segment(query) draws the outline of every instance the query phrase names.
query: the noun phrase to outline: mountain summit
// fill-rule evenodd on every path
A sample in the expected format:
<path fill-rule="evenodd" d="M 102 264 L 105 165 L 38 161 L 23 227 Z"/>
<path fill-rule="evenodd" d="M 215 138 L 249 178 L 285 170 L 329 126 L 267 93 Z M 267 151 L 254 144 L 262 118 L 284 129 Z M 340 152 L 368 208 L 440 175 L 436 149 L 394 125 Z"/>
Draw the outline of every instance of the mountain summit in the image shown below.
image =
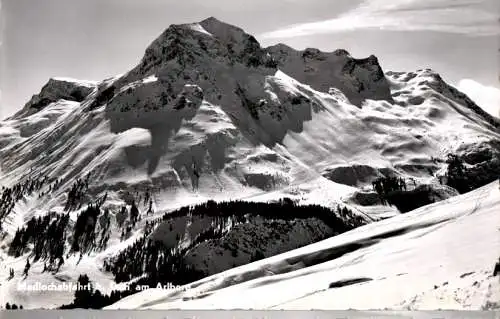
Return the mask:
<path fill-rule="evenodd" d="M 241 73 L 241 67 L 266 75 L 273 75 L 278 69 L 298 80 L 309 84 L 315 89 L 325 92 L 334 87 L 341 89 L 358 107 L 364 99 L 368 99 L 392 101 L 388 84 L 376 57 L 372 56 L 366 59 L 354 59 L 344 50 L 338 50 L 332 53 L 325 53 L 315 49 L 308 49 L 304 51 L 298 51 L 283 45 L 279 45 L 268 48 L 262 48 L 256 39 L 240 28 L 224 23 L 212 17 L 197 23 L 172 25 L 149 46 L 139 65 L 135 68 L 123 79 L 123 83 L 129 83 L 143 77 L 153 74 L 164 77 L 173 72 L 183 72 L 182 78 L 196 80 L 193 73 L 201 73 L 209 77 L 218 72 L 229 73 Z M 186 75 L 187 70 L 191 73 Z"/>
<path fill-rule="evenodd" d="M 95 83 L 61 78 L 51 79 L 16 115 L 0 123 L 0 260 L 19 273 L 33 265 L 27 282 L 52 282 L 55 278 L 76 281 L 84 272 L 102 285 L 143 280 L 193 280 L 320 241 L 368 223 L 377 222 L 479 188 L 497 179 L 500 168 L 500 123 L 480 109 L 468 97 L 446 83 L 435 71 L 425 69 L 408 72 L 384 72 L 376 56 L 358 59 L 341 49 L 331 52 L 310 48 L 300 51 L 281 44 L 265 48 L 254 37 L 243 30 L 210 17 L 197 23 L 172 25 L 150 44 L 136 67 L 121 75 Z M 14 303 L 27 298 L 16 287 L 20 276 L 9 277 L 8 268 L 0 269 L 0 296 Z M 56 307 L 73 302 L 73 294 L 54 292 L 30 297 L 30 307 Z M 297 260 L 291 267 L 309 262 Z M 474 192 L 474 198 L 480 198 L 482 193 Z"/>

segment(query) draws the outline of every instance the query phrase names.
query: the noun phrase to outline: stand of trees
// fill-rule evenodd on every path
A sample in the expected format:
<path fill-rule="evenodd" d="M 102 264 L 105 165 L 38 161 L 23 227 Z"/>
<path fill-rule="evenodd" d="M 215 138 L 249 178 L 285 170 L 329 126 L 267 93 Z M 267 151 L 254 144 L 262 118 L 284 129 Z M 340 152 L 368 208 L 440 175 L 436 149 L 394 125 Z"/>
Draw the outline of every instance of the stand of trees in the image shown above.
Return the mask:
<path fill-rule="evenodd" d="M 315 217 L 321 220 L 333 229 L 340 233 L 353 229 L 366 223 L 363 218 L 355 214 L 346 207 L 338 207 L 334 210 L 316 205 L 302 206 L 296 205 L 289 199 L 283 199 L 274 203 L 258 203 L 237 201 L 216 203 L 211 201 L 191 207 L 183 207 L 170 213 L 166 213 L 161 219 L 146 223 L 145 234 L 133 244 L 112 259 L 105 261 L 104 266 L 105 270 L 113 273 L 116 282 L 127 282 L 135 278 L 143 277 L 146 282 L 155 283 L 170 283 L 182 285 L 202 278 L 207 275 L 192 268 L 184 263 L 183 257 L 190 249 L 207 240 L 216 240 L 225 235 L 226 221 L 234 224 L 247 222 L 247 215 L 259 216 L 269 219 L 280 219 L 285 220 L 304 219 Z M 166 222 L 184 216 L 214 217 L 217 221 L 214 226 L 207 229 L 192 240 L 189 246 L 182 249 L 167 249 L 161 241 L 153 241 L 149 235 L 158 223 Z M 263 256 L 254 256 L 258 258 Z"/>
<path fill-rule="evenodd" d="M 40 191 L 47 182 L 47 177 L 39 178 L 33 178 L 29 177 L 24 181 L 16 184 L 10 188 L 2 186 L 0 193 L 0 221 L 10 213 L 14 207 L 17 201 L 21 200 L 24 196 L 28 196 L 32 194 L 37 191 Z"/>
<path fill-rule="evenodd" d="M 8 310 L 23 310 L 23 306 L 21 305 L 11 304 L 7 302 L 5 306 L 5 309 Z"/>
<path fill-rule="evenodd" d="M 445 177 L 447 185 L 455 189 L 462 194 L 486 185 L 500 178 L 500 152 L 498 149 L 500 145 L 497 145 L 495 150 L 495 145 L 492 145 L 490 149 L 482 150 L 470 153 L 465 156 L 459 156 L 455 154 L 448 154 L 446 162 L 448 165 L 447 171 Z M 475 164 L 472 166 L 467 166 L 466 163 Z"/>
<path fill-rule="evenodd" d="M 60 267 L 64 262 L 64 256 L 66 237 L 66 231 L 69 220 L 69 214 L 59 215 L 52 212 L 43 217 L 33 218 L 29 220 L 25 227 L 17 230 L 13 240 L 10 245 L 8 254 L 15 257 L 21 256 L 26 250 L 29 244 L 34 245 L 30 255 L 34 262 L 41 260 L 48 262 L 48 268 Z"/>
<path fill-rule="evenodd" d="M 391 205 L 396 206 L 401 213 L 405 213 L 426 205 L 436 202 L 433 189 L 426 185 L 420 185 L 414 189 L 407 191 L 394 191 L 389 194 L 386 198 L 387 202 Z"/>
<path fill-rule="evenodd" d="M 65 210 L 68 211 L 76 210 L 81 208 L 87 191 L 89 182 L 90 174 L 83 180 L 79 179 L 73 185 L 68 194 L 67 200 L 65 206 Z"/>
<path fill-rule="evenodd" d="M 238 201 L 219 202 L 211 201 L 191 207 L 187 206 L 179 209 L 175 211 L 164 214 L 162 220 L 166 221 L 176 217 L 188 216 L 229 217 L 233 217 L 238 221 L 244 219 L 245 215 L 260 216 L 264 218 L 289 220 L 316 217 L 332 228 L 336 229 L 340 232 L 344 232 L 363 225 L 365 222 L 363 218 L 346 208 L 340 210 L 340 217 L 335 213 L 339 211 L 318 205 L 296 205 L 291 199 L 285 198 L 275 202 L 265 203 Z"/>
<path fill-rule="evenodd" d="M 455 189 L 462 194 L 467 192 L 472 189 L 471 184 L 468 177 L 466 173 L 467 170 L 465 166 L 463 161 L 456 155 L 452 154 L 448 154 L 447 161 L 448 166 L 446 174 L 447 185 Z"/>
<path fill-rule="evenodd" d="M 429 186 L 422 185 L 408 191 L 406 182 L 403 178 L 393 177 L 388 177 L 386 178 L 379 178 L 372 183 L 374 189 L 377 193 L 381 201 L 384 205 L 394 205 L 400 212 L 404 213 L 432 203 L 434 202 L 433 191 Z"/>
<path fill-rule="evenodd" d="M 290 199 L 283 199 L 274 203 L 255 203 L 238 201 L 218 203 L 212 201 L 191 207 L 183 207 L 152 221 L 146 221 L 143 235 L 133 244 L 114 257 L 104 262 L 104 270 L 112 273 L 117 283 L 129 282 L 134 279 L 134 283 L 130 284 L 129 289 L 124 291 L 114 291 L 109 295 L 103 295 L 100 291 L 92 289 L 75 293 L 75 299 L 72 304 L 62 306 L 61 309 L 87 308 L 100 309 L 136 292 L 136 287 L 156 287 L 158 283 L 162 284 L 185 285 L 203 278 L 209 275 L 186 263 L 184 256 L 191 249 L 204 241 L 219 239 L 224 236 L 227 228 L 227 223 L 242 223 L 247 222 L 248 214 L 271 219 L 280 219 L 293 220 L 299 218 L 306 218 L 317 217 L 341 233 L 362 225 L 366 222 L 346 207 L 337 206 L 334 210 L 316 205 L 304 206 L 295 205 Z M 198 234 L 187 247 L 170 249 L 165 246 L 161 241 L 152 239 L 150 235 L 159 223 L 168 222 L 176 218 L 190 215 L 202 217 L 207 216 L 215 217 L 216 221 L 213 226 Z M 266 257 L 262 252 L 258 250 L 252 257 L 252 261 L 259 260 Z M 89 283 L 88 277 L 84 275 L 79 278 L 80 285 L 85 285 Z M 144 201 L 149 202 L 150 198 L 146 196 Z M 132 212 L 129 221 L 134 220 Z M 177 244 L 181 240 L 177 237 Z"/>
<path fill-rule="evenodd" d="M 96 228 L 99 216 L 101 212 L 100 208 L 96 205 L 90 204 L 87 208 L 78 215 L 77 220 L 74 226 L 71 248 L 71 252 L 87 253 L 94 249 L 96 245 Z"/>
<path fill-rule="evenodd" d="M 107 192 L 103 197 L 88 205 L 86 209 L 81 212 L 78 216 L 74 226 L 70 252 L 73 253 L 79 252 L 81 256 L 88 253 L 101 250 L 105 248 L 110 237 L 111 216 L 109 209 L 101 209 L 107 198 Z"/>
<path fill-rule="evenodd" d="M 66 250 L 67 235 L 69 227 L 69 213 L 61 215 L 51 212 L 42 217 L 32 218 L 27 222 L 25 226 L 17 230 L 11 243 L 10 244 L 8 254 L 15 257 L 19 257 L 27 252 L 29 244 L 33 247 L 29 256 L 33 262 L 44 261 L 44 271 L 58 271 L 60 267 L 64 264 L 64 258 Z M 105 202 L 106 195 L 95 203 L 91 204 L 79 214 L 72 230 L 73 232 L 71 239 L 70 253 L 75 253 L 79 252 L 82 255 L 89 252 L 105 248 L 109 239 L 110 227 L 111 219 L 109 210 L 101 211 L 100 206 Z"/>
<path fill-rule="evenodd" d="M 73 302 L 70 304 L 61 306 L 59 309 L 76 309 L 80 308 L 87 309 L 101 309 L 106 306 L 114 303 L 130 294 L 130 291 L 114 291 L 109 295 L 105 295 L 101 293 L 98 289 L 94 289 L 93 285 L 86 273 L 85 275 L 79 275 L 78 282 L 79 286 L 75 292 Z"/>
<path fill-rule="evenodd" d="M 387 177 L 383 178 L 380 178 L 371 183 L 374 189 L 380 197 L 383 204 L 391 204 L 388 202 L 388 198 L 391 193 L 397 191 L 406 191 L 407 187 L 405 180 L 403 178 L 393 177 Z"/>

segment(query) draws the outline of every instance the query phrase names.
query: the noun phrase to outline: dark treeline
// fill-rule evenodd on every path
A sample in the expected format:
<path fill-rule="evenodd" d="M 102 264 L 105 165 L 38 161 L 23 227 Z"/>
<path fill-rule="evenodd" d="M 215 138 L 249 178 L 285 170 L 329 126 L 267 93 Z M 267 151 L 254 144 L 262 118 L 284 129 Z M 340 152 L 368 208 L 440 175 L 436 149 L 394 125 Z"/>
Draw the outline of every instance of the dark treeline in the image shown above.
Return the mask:
<path fill-rule="evenodd" d="M 91 204 L 77 216 L 77 220 L 74 226 L 71 248 L 71 252 L 79 252 L 83 254 L 88 252 L 94 248 L 96 243 L 96 227 L 98 223 L 98 218 L 101 213 L 100 208 L 96 205 Z"/>
<path fill-rule="evenodd" d="M 433 194 L 433 190 L 429 187 L 424 185 L 416 186 L 415 180 L 413 183 L 414 188 L 408 191 L 406 182 L 403 178 L 397 177 L 388 177 L 384 178 L 379 178 L 372 183 L 374 189 L 378 195 L 383 205 L 394 205 L 400 212 L 405 213 L 426 205 L 433 203 L 435 200 Z"/>
<path fill-rule="evenodd" d="M 288 198 L 275 203 L 259 203 L 238 201 L 218 203 L 211 201 L 191 207 L 184 207 L 172 212 L 164 214 L 162 218 L 151 222 L 147 222 L 144 235 L 133 244 L 112 259 L 105 262 L 104 269 L 113 273 L 117 282 L 126 282 L 138 277 L 146 277 L 151 283 L 172 283 L 182 285 L 201 278 L 206 275 L 195 270 L 184 264 L 182 257 L 186 252 L 203 241 L 220 239 L 223 235 L 228 222 L 234 224 L 247 222 L 247 216 L 259 216 L 269 219 L 278 219 L 287 220 L 313 218 L 318 218 L 338 233 L 342 233 L 365 224 L 365 220 L 345 207 L 334 210 L 317 205 L 302 206 L 296 205 Z M 215 226 L 207 229 L 192 240 L 190 246 L 183 249 L 167 249 L 161 241 L 153 241 L 149 235 L 158 223 L 167 222 L 176 218 L 186 216 L 211 217 L 215 219 Z"/>
<path fill-rule="evenodd" d="M 446 162 L 448 165 L 447 171 L 445 177 L 447 185 L 457 190 L 461 194 L 463 194 L 488 184 L 500 178 L 500 157 L 492 152 L 486 155 L 482 154 L 487 159 L 469 159 L 469 161 L 476 162 L 474 166 L 466 166 L 464 158 L 454 154 L 448 154 Z M 476 157 L 479 157 L 480 153 L 476 153 Z M 473 157 L 470 154 L 469 157 Z"/>
<path fill-rule="evenodd" d="M 118 227 L 122 230 L 120 240 L 124 240 L 128 238 L 136 227 L 137 223 L 141 221 L 144 216 L 153 215 L 155 212 L 153 206 L 153 199 L 152 190 L 147 190 L 143 192 L 136 191 L 135 194 L 128 192 L 125 193 L 125 203 L 131 206 L 129 210 L 124 204 L 116 214 L 116 222 Z M 145 212 L 142 216 L 138 207 L 142 206 L 142 210 Z"/>
<path fill-rule="evenodd" d="M 31 218 L 23 228 L 17 230 L 15 236 L 10 244 L 8 254 L 15 257 L 23 255 L 28 249 L 29 245 L 33 246 L 29 258 L 32 258 L 32 262 L 44 261 L 44 271 L 58 271 L 60 267 L 64 264 L 64 257 L 66 253 L 66 244 L 68 240 L 68 232 L 70 228 L 69 219 L 69 213 L 61 215 L 51 212 L 42 217 Z M 100 207 L 105 197 L 90 205 L 79 214 L 75 223 L 73 226 L 70 244 L 70 253 L 80 253 L 80 255 L 105 248 L 109 239 L 111 218 L 109 210 L 101 211 Z"/>
<path fill-rule="evenodd" d="M 104 265 L 104 270 L 112 272 L 115 276 L 115 281 L 119 283 L 124 282 L 128 282 L 134 278 L 141 277 L 140 283 L 153 286 L 160 282 L 165 284 L 170 282 L 176 285 L 183 285 L 197 280 L 202 278 L 207 275 L 202 272 L 197 271 L 190 266 L 185 264 L 183 256 L 188 249 L 169 250 L 159 241 L 154 241 L 143 236 L 132 245 L 110 261 L 106 261 Z"/>
<path fill-rule="evenodd" d="M 139 220 L 139 213 L 140 213 L 135 201 L 135 199 L 132 203 L 130 211 L 130 221 L 132 225 L 132 226 L 134 229 L 136 224 Z"/>
<path fill-rule="evenodd" d="M 75 299 L 72 304 L 63 306 L 62 309 L 87 308 L 100 309 L 136 292 L 136 287 L 143 286 L 155 287 L 159 284 L 185 285 L 211 275 L 203 272 L 186 263 L 184 256 L 188 251 L 204 241 L 221 239 L 226 233 L 229 224 L 247 223 L 249 216 L 260 216 L 265 218 L 290 220 L 315 217 L 323 221 L 339 233 L 347 231 L 367 223 L 346 207 L 337 206 L 334 210 L 317 205 L 301 206 L 295 204 L 289 199 L 284 199 L 274 203 L 258 203 L 238 201 L 217 203 L 212 201 L 190 207 L 184 207 L 166 214 L 154 221 L 145 221 L 144 234 L 131 245 L 112 258 L 104 261 L 104 270 L 113 273 L 116 283 L 130 282 L 134 278 L 134 283 L 130 284 L 129 289 L 124 291 L 114 291 L 109 295 L 103 295 L 100 291 L 93 289 L 84 293 L 75 294 Z M 176 236 L 176 244 L 173 249 L 167 248 L 161 240 L 155 240 L 150 236 L 158 224 L 172 221 L 176 218 L 186 216 L 213 217 L 215 221 L 210 228 L 206 229 L 197 235 L 187 247 L 180 248 L 179 243 L 181 239 Z M 250 257 L 252 261 L 259 260 L 266 257 L 259 251 Z M 82 275 L 81 280 L 82 284 L 88 283 L 88 277 Z M 150 200 L 145 197 L 145 203 Z"/>
<path fill-rule="evenodd" d="M 102 293 L 97 289 L 94 288 L 92 283 L 87 275 L 80 275 L 78 279 L 79 288 L 75 291 L 73 303 L 59 307 L 59 309 L 101 309 L 118 301 L 139 291 L 138 287 L 142 287 L 145 281 L 141 280 L 135 283 L 132 283 L 127 290 L 114 290 L 108 295 Z"/>
<path fill-rule="evenodd" d="M 24 196 L 28 196 L 37 191 L 40 191 L 43 186 L 47 183 L 47 177 L 41 178 L 29 178 L 22 182 L 16 184 L 10 188 L 2 186 L 0 194 L 0 221 L 10 213 L 14 207 L 17 201 L 21 200 Z"/>
<path fill-rule="evenodd" d="M 387 177 L 383 178 L 380 178 L 372 182 L 373 189 L 375 190 L 380 197 L 383 204 L 388 204 L 388 198 L 391 193 L 397 191 L 407 191 L 407 186 L 405 181 L 403 178 L 393 177 Z"/>
<path fill-rule="evenodd" d="M 70 253 L 74 253 L 79 252 L 81 256 L 88 253 L 105 249 L 105 248 L 110 237 L 111 213 L 108 209 L 102 209 L 102 206 L 105 202 L 107 198 L 107 193 L 101 198 L 97 199 L 94 203 L 90 203 L 78 216 L 73 228 L 73 232 Z"/>
<path fill-rule="evenodd" d="M 88 187 L 89 182 L 90 174 L 84 179 L 78 179 L 72 186 L 68 193 L 67 200 L 65 206 L 65 210 L 68 211 L 80 209 L 82 207 Z"/>
<path fill-rule="evenodd" d="M 48 268 L 60 267 L 64 262 L 64 256 L 66 237 L 66 231 L 69 220 L 69 214 L 59 215 L 52 212 L 43 217 L 33 218 L 29 220 L 27 224 L 22 228 L 17 230 L 13 240 L 10 245 L 8 254 L 15 257 L 21 256 L 26 250 L 29 244 L 34 245 L 30 255 L 34 262 L 41 260 L 48 262 Z"/>
<path fill-rule="evenodd" d="M 221 202 L 209 201 L 205 203 L 194 206 L 183 207 L 175 211 L 164 214 L 162 219 L 165 221 L 176 217 L 187 216 L 229 217 L 242 218 L 246 215 L 259 216 L 270 219 L 275 219 L 290 220 L 295 219 L 318 218 L 332 228 L 342 232 L 355 228 L 364 224 L 363 218 L 353 213 L 347 208 L 341 210 L 344 218 L 337 216 L 336 211 L 326 207 L 318 205 L 297 205 L 291 199 L 285 198 L 275 202 L 268 203 L 260 202 L 230 201 L 226 202 Z"/>
<path fill-rule="evenodd" d="M 79 308 L 90 309 L 101 309 L 106 306 L 114 303 L 130 294 L 128 291 L 114 291 L 109 295 L 104 295 L 98 290 L 94 288 L 92 283 L 87 275 L 79 275 L 78 282 L 79 286 L 75 292 L 73 302 L 70 304 L 61 306 L 59 309 L 75 309 Z"/>
<path fill-rule="evenodd" d="M 141 221 L 142 219 L 140 212 L 135 200 L 133 200 L 131 205 L 130 210 L 127 210 L 126 206 L 122 206 L 122 207 L 119 213 L 117 213 L 116 218 L 118 227 L 122 229 L 120 240 L 124 240 L 130 236 L 132 232 L 135 228 L 137 223 Z M 150 214 L 150 211 L 148 210 L 147 214 Z"/>
<path fill-rule="evenodd" d="M 436 202 L 436 198 L 440 200 L 439 196 L 434 196 L 434 192 L 430 186 L 426 185 L 420 185 L 413 189 L 408 191 L 403 191 L 399 190 L 391 192 L 386 198 L 387 202 L 391 205 L 394 205 L 401 213 L 405 213 L 426 205 Z"/>
<path fill-rule="evenodd" d="M 144 234 L 130 246 L 125 249 L 112 259 L 104 262 L 104 269 L 114 274 L 116 283 L 125 282 L 138 277 L 144 276 L 147 277 L 142 280 L 143 284 L 171 283 L 181 285 L 204 277 L 206 274 L 196 271 L 183 263 L 183 257 L 185 253 L 202 242 L 209 240 L 218 239 L 222 237 L 227 226 L 231 221 L 220 219 L 215 223 L 216 225 L 205 230 L 199 234 L 191 241 L 190 245 L 181 249 L 167 249 L 161 241 L 152 240 L 149 236 L 155 228 L 155 222 L 147 222 L 144 230 Z M 180 237 L 176 237 L 176 246 L 180 241 Z"/>
<path fill-rule="evenodd" d="M 11 304 L 7 302 L 5 306 L 5 309 L 8 310 L 23 310 L 23 306 L 21 305 Z"/>
<path fill-rule="evenodd" d="M 57 272 L 70 254 L 80 253 L 80 258 L 85 254 L 105 249 L 110 238 L 111 230 L 111 211 L 101 208 L 107 200 L 107 193 L 90 204 L 79 213 L 74 224 L 70 223 L 69 211 L 81 208 L 88 195 L 89 174 L 83 179 L 78 179 L 72 186 L 68 193 L 65 209 L 68 213 L 64 214 L 58 214 L 51 212 L 44 216 L 31 218 L 23 227 L 18 229 L 9 245 L 8 254 L 17 258 L 24 254 L 29 253 L 24 272 L 24 276 L 28 276 L 31 264 L 37 262 L 43 262 L 44 266 L 43 271 Z M 62 187 L 62 180 L 56 180 L 48 183 L 46 178 L 41 179 L 29 179 L 10 188 L 3 187 L 0 196 L 1 212 L 11 210 L 17 200 L 36 191 L 40 192 L 40 197 L 46 195 L 40 190 L 45 186 L 47 195 L 54 192 Z M 129 233 L 141 218 L 139 209 L 132 196 L 132 204 L 129 211 L 126 207 L 122 208 L 130 218 L 126 228 Z M 149 205 L 148 213 L 153 213 L 151 193 L 147 192 L 138 197 Z M 9 281 L 14 277 L 13 269 L 11 269 Z"/>
<path fill-rule="evenodd" d="M 447 185 L 455 189 L 462 194 L 467 192 L 473 189 L 472 184 L 466 173 L 467 169 L 464 163 L 459 156 L 452 154 L 448 154 L 447 160 L 446 162 L 448 165 L 447 171 L 445 176 Z"/>

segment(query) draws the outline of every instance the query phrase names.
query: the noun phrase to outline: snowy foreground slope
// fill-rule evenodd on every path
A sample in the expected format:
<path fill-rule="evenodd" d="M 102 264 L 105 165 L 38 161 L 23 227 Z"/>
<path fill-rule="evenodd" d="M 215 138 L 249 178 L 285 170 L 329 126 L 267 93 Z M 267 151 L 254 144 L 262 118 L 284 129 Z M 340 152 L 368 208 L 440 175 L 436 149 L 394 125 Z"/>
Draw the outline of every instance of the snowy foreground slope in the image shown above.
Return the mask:
<path fill-rule="evenodd" d="M 170 26 L 149 46 L 137 66 L 124 74 L 97 82 L 60 78 L 51 79 L 16 115 L 0 122 L 0 187 L 17 188 L 16 197 L 0 188 L 0 308 L 7 302 L 21 304 L 26 308 L 55 308 L 73 301 L 74 293 L 52 291 L 26 292 L 18 289 L 19 284 L 75 282 L 81 274 L 87 274 L 91 281 L 100 285 L 102 293 L 109 294 L 119 277 L 105 268 L 142 237 L 161 239 L 164 253 L 172 248 L 187 247 L 212 226 L 210 219 L 181 216 L 178 225 L 150 224 L 181 208 L 211 201 L 275 202 L 286 198 L 297 206 L 316 205 L 329 209 L 346 223 L 352 221 L 335 209 L 349 209 L 360 225 L 397 216 L 317 245 L 345 240 L 356 241 L 355 234 L 365 237 L 383 225 L 400 225 L 402 220 L 410 224 L 448 212 L 438 209 L 444 202 L 404 216 L 396 206 L 384 205 L 371 183 L 379 178 L 397 178 L 409 184 L 405 202 L 414 202 L 411 192 L 423 186 L 432 190 L 431 200 L 417 203 L 418 207 L 457 195 L 458 191 L 439 180 L 447 173 L 447 156 L 453 153 L 462 159 L 474 185 L 485 185 L 496 178 L 500 169 L 500 121 L 485 113 L 466 96 L 449 85 L 433 70 L 423 69 L 412 72 L 384 72 L 376 57 L 356 59 L 343 49 L 325 53 L 313 48 L 299 51 L 282 44 L 265 48 L 240 28 L 210 18 L 200 22 Z M 277 235 L 283 251 L 316 241 L 317 234 L 337 234 L 316 219 L 289 220 L 277 222 L 268 216 L 268 220 L 255 218 L 239 228 L 232 224 L 220 226 L 232 234 L 223 233 L 186 251 L 191 266 L 217 273 L 221 267 L 205 266 L 204 248 L 212 249 L 209 262 L 225 265 L 225 269 L 249 262 L 251 249 L 258 247 L 272 254 L 277 238 L 256 243 L 254 234 L 268 236 L 276 223 L 283 227 Z M 58 238 L 51 240 L 64 246 L 55 257 L 46 252 L 34 262 L 35 242 L 44 247 L 47 232 L 38 232 L 13 252 L 16 235 L 31 220 L 50 214 L 49 222 L 68 215 L 70 219 Z M 73 248 L 77 225 L 88 225 L 88 251 Z M 388 238 L 376 245 L 372 242 L 351 253 L 360 255 L 406 237 L 398 236 L 398 240 Z M 290 307 L 299 307 L 293 289 L 281 289 L 285 295 L 275 303 L 289 302 Z M 293 262 L 292 267 L 277 263 L 274 273 L 283 267 L 299 271 L 309 262 L 304 258 Z M 460 210 L 475 201 L 476 192 L 451 200 L 461 201 Z M 88 206 L 100 204 L 98 216 L 84 217 Z M 364 274 L 373 280 L 358 287 L 366 287 L 387 282 L 374 280 L 384 275 Z M 304 293 L 325 288 L 337 278 L 327 279 Z M 291 225 L 298 234 L 304 229 L 309 233 L 301 238 L 283 230 Z M 144 274 L 139 271 L 122 282 L 135 281 Z M 23 270 L 29 259 L 32 266 L 24 279 Z M 336 258 L 336 251 L 330 261 L 334 265 L 347 257 Z M 132 205 L 138 210 L 139 220 L 132 218 Z M 358 276 L 354 264 L 346 275 Z M 135 261 L 148 265 L 147 260 L 131 258 L 129 264 Z M 481 268 L 491 267 L 489 260 L 482 260 Z M 86 185 L 77 192 L 71 192 L 76 185 Z M 140 255 L 142 247 L 136 248 L 133 256 Z M 196 305 L 214 297 L 191 302 Z M 420 230 L 404 236 L 419 234 Z"/>
<path fill-rule="evenodd" d="M 221 273 L 186 286 L 185 292 L 174 292 L 157 289 L 148 290 L 129 297 L 107 308 L 110 309 L 282 309 L 409 309 L 413 310 L 438 309 L 500 309 L 500 278 L 492 276 L 493 268 L 500 252 L 500 184 L 495 182 L 470 193 L 418 209 L 410 213 L 367 225 L 341 235 L 296 250 Z"/>

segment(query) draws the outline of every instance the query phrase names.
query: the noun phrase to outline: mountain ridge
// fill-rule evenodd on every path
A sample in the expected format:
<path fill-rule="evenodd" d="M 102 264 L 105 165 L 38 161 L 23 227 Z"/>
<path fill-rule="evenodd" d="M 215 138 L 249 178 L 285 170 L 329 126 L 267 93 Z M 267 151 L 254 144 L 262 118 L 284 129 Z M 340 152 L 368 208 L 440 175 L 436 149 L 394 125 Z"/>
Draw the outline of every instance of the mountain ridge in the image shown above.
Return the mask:
<path fill-rule="evenodd" d="M 282 43 L 263 48 L 254 37 L 238 27 L 223 22 L 214 17 L 210 17 L 199 22 L 179 24 L 174 24 L 169 27 L 158 37 L 148 47 L 138 66 L 129 71 L 116 85 L 120 87 L 120 82 L 129 83 L 153 74 L 155 70 L 148 70 L 156 63 L 164 63 L 173 58 L 178 58 L 186 53 L 190 59 L 193 52 L 198 54 L 200 50 L 208 52 L 204 41 L 208 39 L 215 39 L 219 44 L 214 56 L 239 55 L 250 52 L 254 60 L 246 61 L 247 65 L 261 65 L 268 66 L 275 71 L 279 69 L 301 82 L 312 83 L 312 87 L 325 93 L 331 88 L 335 87 L 352 99 L 352 103 L 358 106 L 367 98 L 394 102 L 388 88 L 388 83 L 380 83 L 380 88 L 375 87 L 375 92 L 365 92 L 366 90 L 370 91 L 370 84 L 380 81 L 385 82 L 385 75 L 376 56 L 372 55 L 366 58 L 355 59 L 345 49 L 338 49 L 331 52 L 326 52 L 313 48 L 307 48 L 303 50 L 296 50 Z M 446 90 L 449 97 L 454 96 L 462 99 L 477 113 L 486 118 L 493 125 L 498 128 L 500 121 L 486 113 L 471 100 L 462 93 L 446 83 L 438 73 L 426 68 L 434 79 L 431 83 L 437 91 Z M 336 76 L 329 73 L 319 79 L 315 79 L 316 74 L 307 74 L 319 69 L 327 69 L 333 65 L 337 69 L 335 73 L 341 73 L 345 77 L 354 77 L 350 83 L 345 78 L 333 80 Z M 353 70 L 357 67 L 363 70 L 365 65 L 375 68 L 368 71 L 368 81 L 359 78 L 352 74 Z M 315 62 L 324 61 L 337 56 L 338 61 L 331 61 L 326 67 L 309 64 Z M 223 48 L 223 44 L 225 45 L 239 43 L 242 47 L 233 52 L 227 48 Z M 198 40 L 204 40 L 194 45 L 188 41 L 181 42 L 187 35 Z M 206 30 L 211 28 L 218 31 L 211 33 Z M 182 46 L 188 43 L 192 45 L 187 47 Z M 45 86 L 51 86 L 49 81 Z M 303 63 L 296 63 L 301 59 Z M 168 48 L 169 53 L 165 54 Z"/>

